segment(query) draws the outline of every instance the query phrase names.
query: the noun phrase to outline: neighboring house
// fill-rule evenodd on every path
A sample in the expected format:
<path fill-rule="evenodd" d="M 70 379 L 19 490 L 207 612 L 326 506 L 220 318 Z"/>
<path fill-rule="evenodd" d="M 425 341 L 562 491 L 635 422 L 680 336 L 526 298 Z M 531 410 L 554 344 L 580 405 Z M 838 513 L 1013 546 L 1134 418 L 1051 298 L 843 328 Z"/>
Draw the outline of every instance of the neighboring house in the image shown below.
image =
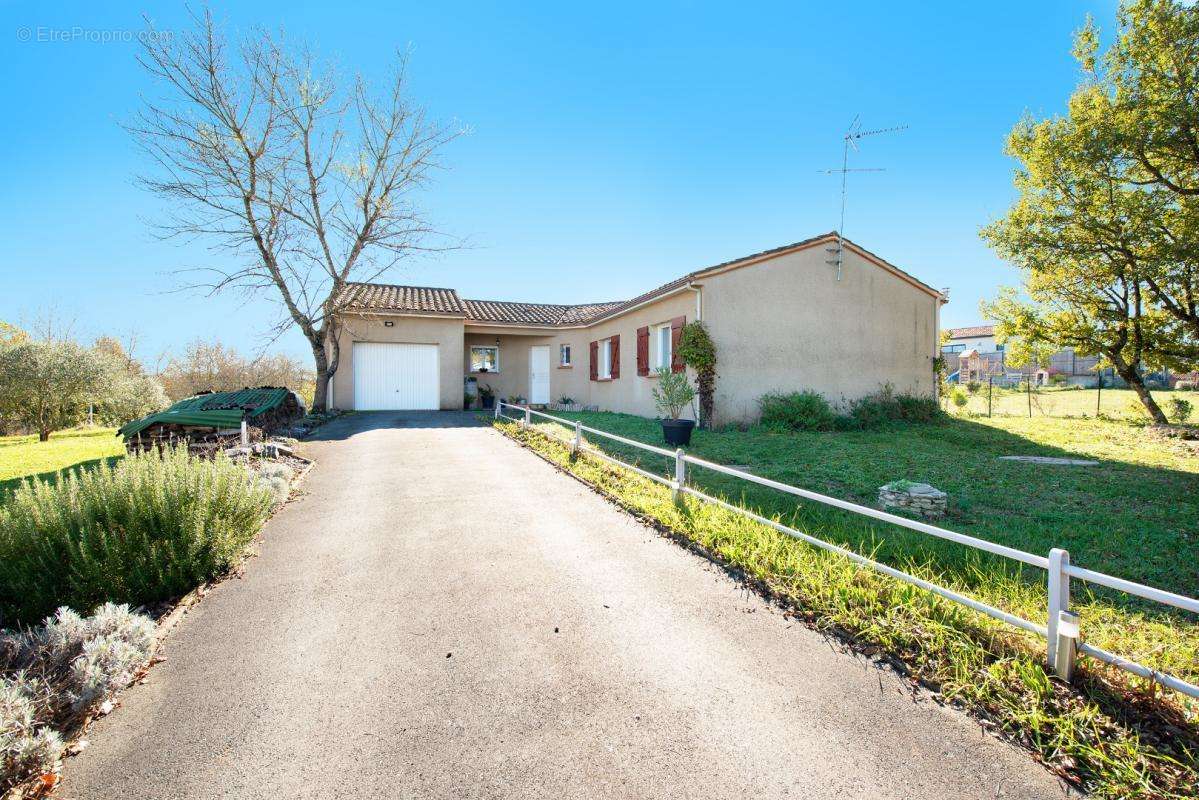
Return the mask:
<path fill-rule="evenodd" d="M 937 354 L 939 311 L 944 295 L 846 239 L 840 279 L 835 265 L 837 235 L 826 235 L 701 269 L 629 300 L 575 305 L 561 305 L 462 299 L 454 289 L 352 283 L 350 309 L 338 320 L 340 363 L 331 388 L 330 406 L 345 409 L 462 409 L 466 378 L 488 385 L 500 397 L 521 396 L 538 405 L 565 397 L 606 410 L 655 416 L 652 394 L 658 368 L 683 369 L 676 351 L 683 324 L 703 319 L 716 345 L 718 362 L 714 415 L 716 423 L 756 420 L 760 395 L 773 390 L 814 389 L 834 401 L 855 399 L 889 384 L 897 391 L 929 396 L 934 393 L 933 360 Z"/>
<path fill-rule="evenodd" d="M 1004 347 L 996 344 L 993 325 L 982 325 L 962 328 L 952 328 L 947 330 L 948 342 L 941 348 L 943 353 L 963 352 L 967 350 L 976 350 L 980 353 L 987 353 L 1002 352 Z"/>
<path fill-rule="evenodd" d="M 1024 380 L 1028 375 L 1028 366 L 1014 367 L 1007 364 L 1003 344 L 997 344 L 993 324 L 947 329 L 947 340 L 940 350 L 946 357 L 948 375 L 958 374 L 958 381 L 986 381 L 989 377 L 1002 378 L 1009 382 Z M 1060 380 L 1070 384 L 1089 385 L 1097 381 L 1097 358 L 1078 356 L 1072 347 L 1066 347 L 1051 355 L 1047 368 L 1034 371 L 1034 383 L 1045 383 L 1053 380 L 1054 376 L 1061 376 Z M 1111 385 L 1115 378 L 1110 370 L 1105 370 L 1105 385 Z"/>

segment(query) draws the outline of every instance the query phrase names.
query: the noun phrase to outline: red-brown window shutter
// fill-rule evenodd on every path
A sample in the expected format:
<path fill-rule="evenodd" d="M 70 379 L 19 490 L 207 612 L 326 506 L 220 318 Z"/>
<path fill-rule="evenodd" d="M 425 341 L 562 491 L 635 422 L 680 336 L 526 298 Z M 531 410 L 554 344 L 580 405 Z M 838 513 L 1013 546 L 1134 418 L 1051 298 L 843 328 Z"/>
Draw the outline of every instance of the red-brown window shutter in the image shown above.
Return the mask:
<path fill-rule="evenodd" d="M 591 341 L 589 348 L 590 361 L 589 370 L 590 380 L 594 381 L 598 379 L 598 341 Z"/>
<path fill-rule="evenodd" d="M 673 372 L 684 372 L 685 366 L 679 352 L 682 334 L 682 330 L 686 323 L 686 316 L 679 316 L 671 320 L 671 368 Z"/>
<path fill-rule="evenodd" d="M 610 378 L 615 379 L 620 378 L 620 336 L 616 335 L 610 338 L 611 358 L 611 371 Z"/>
<path fill-rule="evenodd" d="M 636 330 L 636 343 L 637 375 L 646 377 L 649 373 L 649 326 L 644 326 Z"/>

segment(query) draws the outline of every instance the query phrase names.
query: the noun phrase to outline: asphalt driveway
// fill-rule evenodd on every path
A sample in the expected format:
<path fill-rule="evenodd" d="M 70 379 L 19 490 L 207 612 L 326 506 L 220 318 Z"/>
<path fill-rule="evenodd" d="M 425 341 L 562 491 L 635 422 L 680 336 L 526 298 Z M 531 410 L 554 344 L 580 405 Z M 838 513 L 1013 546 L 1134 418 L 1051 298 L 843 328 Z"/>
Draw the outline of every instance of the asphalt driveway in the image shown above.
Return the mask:
<path fill-rule="evenodd" d="M 573 480 L 465 414 L 431 413 L 359 413 L 327 425 L 307 451 L 318 460 L 302 496 L 273 518 L 243 576 L 220 584 L 174 629 L 146 683 L 124 693 L 119 710 L 93 726 L 88 749 L 66 763 L 63 796 L 75 798 L 639 798 L 1061 798 L 1060 785 L 1025 753 L 993 738 L 964 715 L 910 694 L 899 679 L 778 614 L 715 567 L 662 538 Z"/>

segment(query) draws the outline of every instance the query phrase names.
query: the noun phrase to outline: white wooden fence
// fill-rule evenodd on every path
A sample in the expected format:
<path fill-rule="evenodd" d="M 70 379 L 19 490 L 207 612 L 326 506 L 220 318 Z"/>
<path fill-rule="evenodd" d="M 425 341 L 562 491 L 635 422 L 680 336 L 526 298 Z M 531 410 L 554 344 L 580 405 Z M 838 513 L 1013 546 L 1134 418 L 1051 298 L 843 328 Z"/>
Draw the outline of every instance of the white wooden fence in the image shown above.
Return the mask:
<path fill-rule="evenodd" d="M 1198 699 L 1199 686 L 1081 641 L 1081 620 L 1070 608 L 1071 581 L 1078 580 L 1120 591 L 1165 605 L 1199 614 L 1199 600 L 1073 565 L 1065 548 L 1052 548 L 1046 556 L 1031 553 L 772 480 L 692 456 L 680 448 L 673 451 L 634 440 L 523 406 L 514 406 L 497 400 L 494 416 L 529 426 L 534 414 L 572 429 L 570 444 L 575 454 L 583 452 L 669 487 L 677 500 L 683 493 L 735 512 L 811 545 L 836 554 L 881 573 L 916 586 L 1046 639 L 1046 664 L 1061 679 L 1071 681 L 1077 654 L 1089 656 Z M 703 468 L 813 501 L 1004 557 L 1047 571 L 1048 602 L 1046 624 L 1031 621 L 820 539 L 688 486 L 686 478 L 687 465 Z M 583 442 L 584 432 L 675 460 L 673 478 L 663 476 L 620 460 Z M 503 413 L 504 407 L 521 413 L 517 418 Z"/>

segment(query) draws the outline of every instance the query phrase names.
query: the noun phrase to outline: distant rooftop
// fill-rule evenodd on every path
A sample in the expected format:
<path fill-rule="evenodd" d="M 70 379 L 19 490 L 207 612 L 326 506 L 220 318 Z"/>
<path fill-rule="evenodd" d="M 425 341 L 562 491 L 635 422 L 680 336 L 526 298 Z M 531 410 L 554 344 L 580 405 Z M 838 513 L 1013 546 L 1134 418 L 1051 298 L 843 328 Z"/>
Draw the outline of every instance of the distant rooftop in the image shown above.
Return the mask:
<path fill-rule="evenodd" d="M 994 325 L 980 325 L 971 327 L 953 328 L 947 329 L 950 339 L 958 339 L 994 336 Z"/>

